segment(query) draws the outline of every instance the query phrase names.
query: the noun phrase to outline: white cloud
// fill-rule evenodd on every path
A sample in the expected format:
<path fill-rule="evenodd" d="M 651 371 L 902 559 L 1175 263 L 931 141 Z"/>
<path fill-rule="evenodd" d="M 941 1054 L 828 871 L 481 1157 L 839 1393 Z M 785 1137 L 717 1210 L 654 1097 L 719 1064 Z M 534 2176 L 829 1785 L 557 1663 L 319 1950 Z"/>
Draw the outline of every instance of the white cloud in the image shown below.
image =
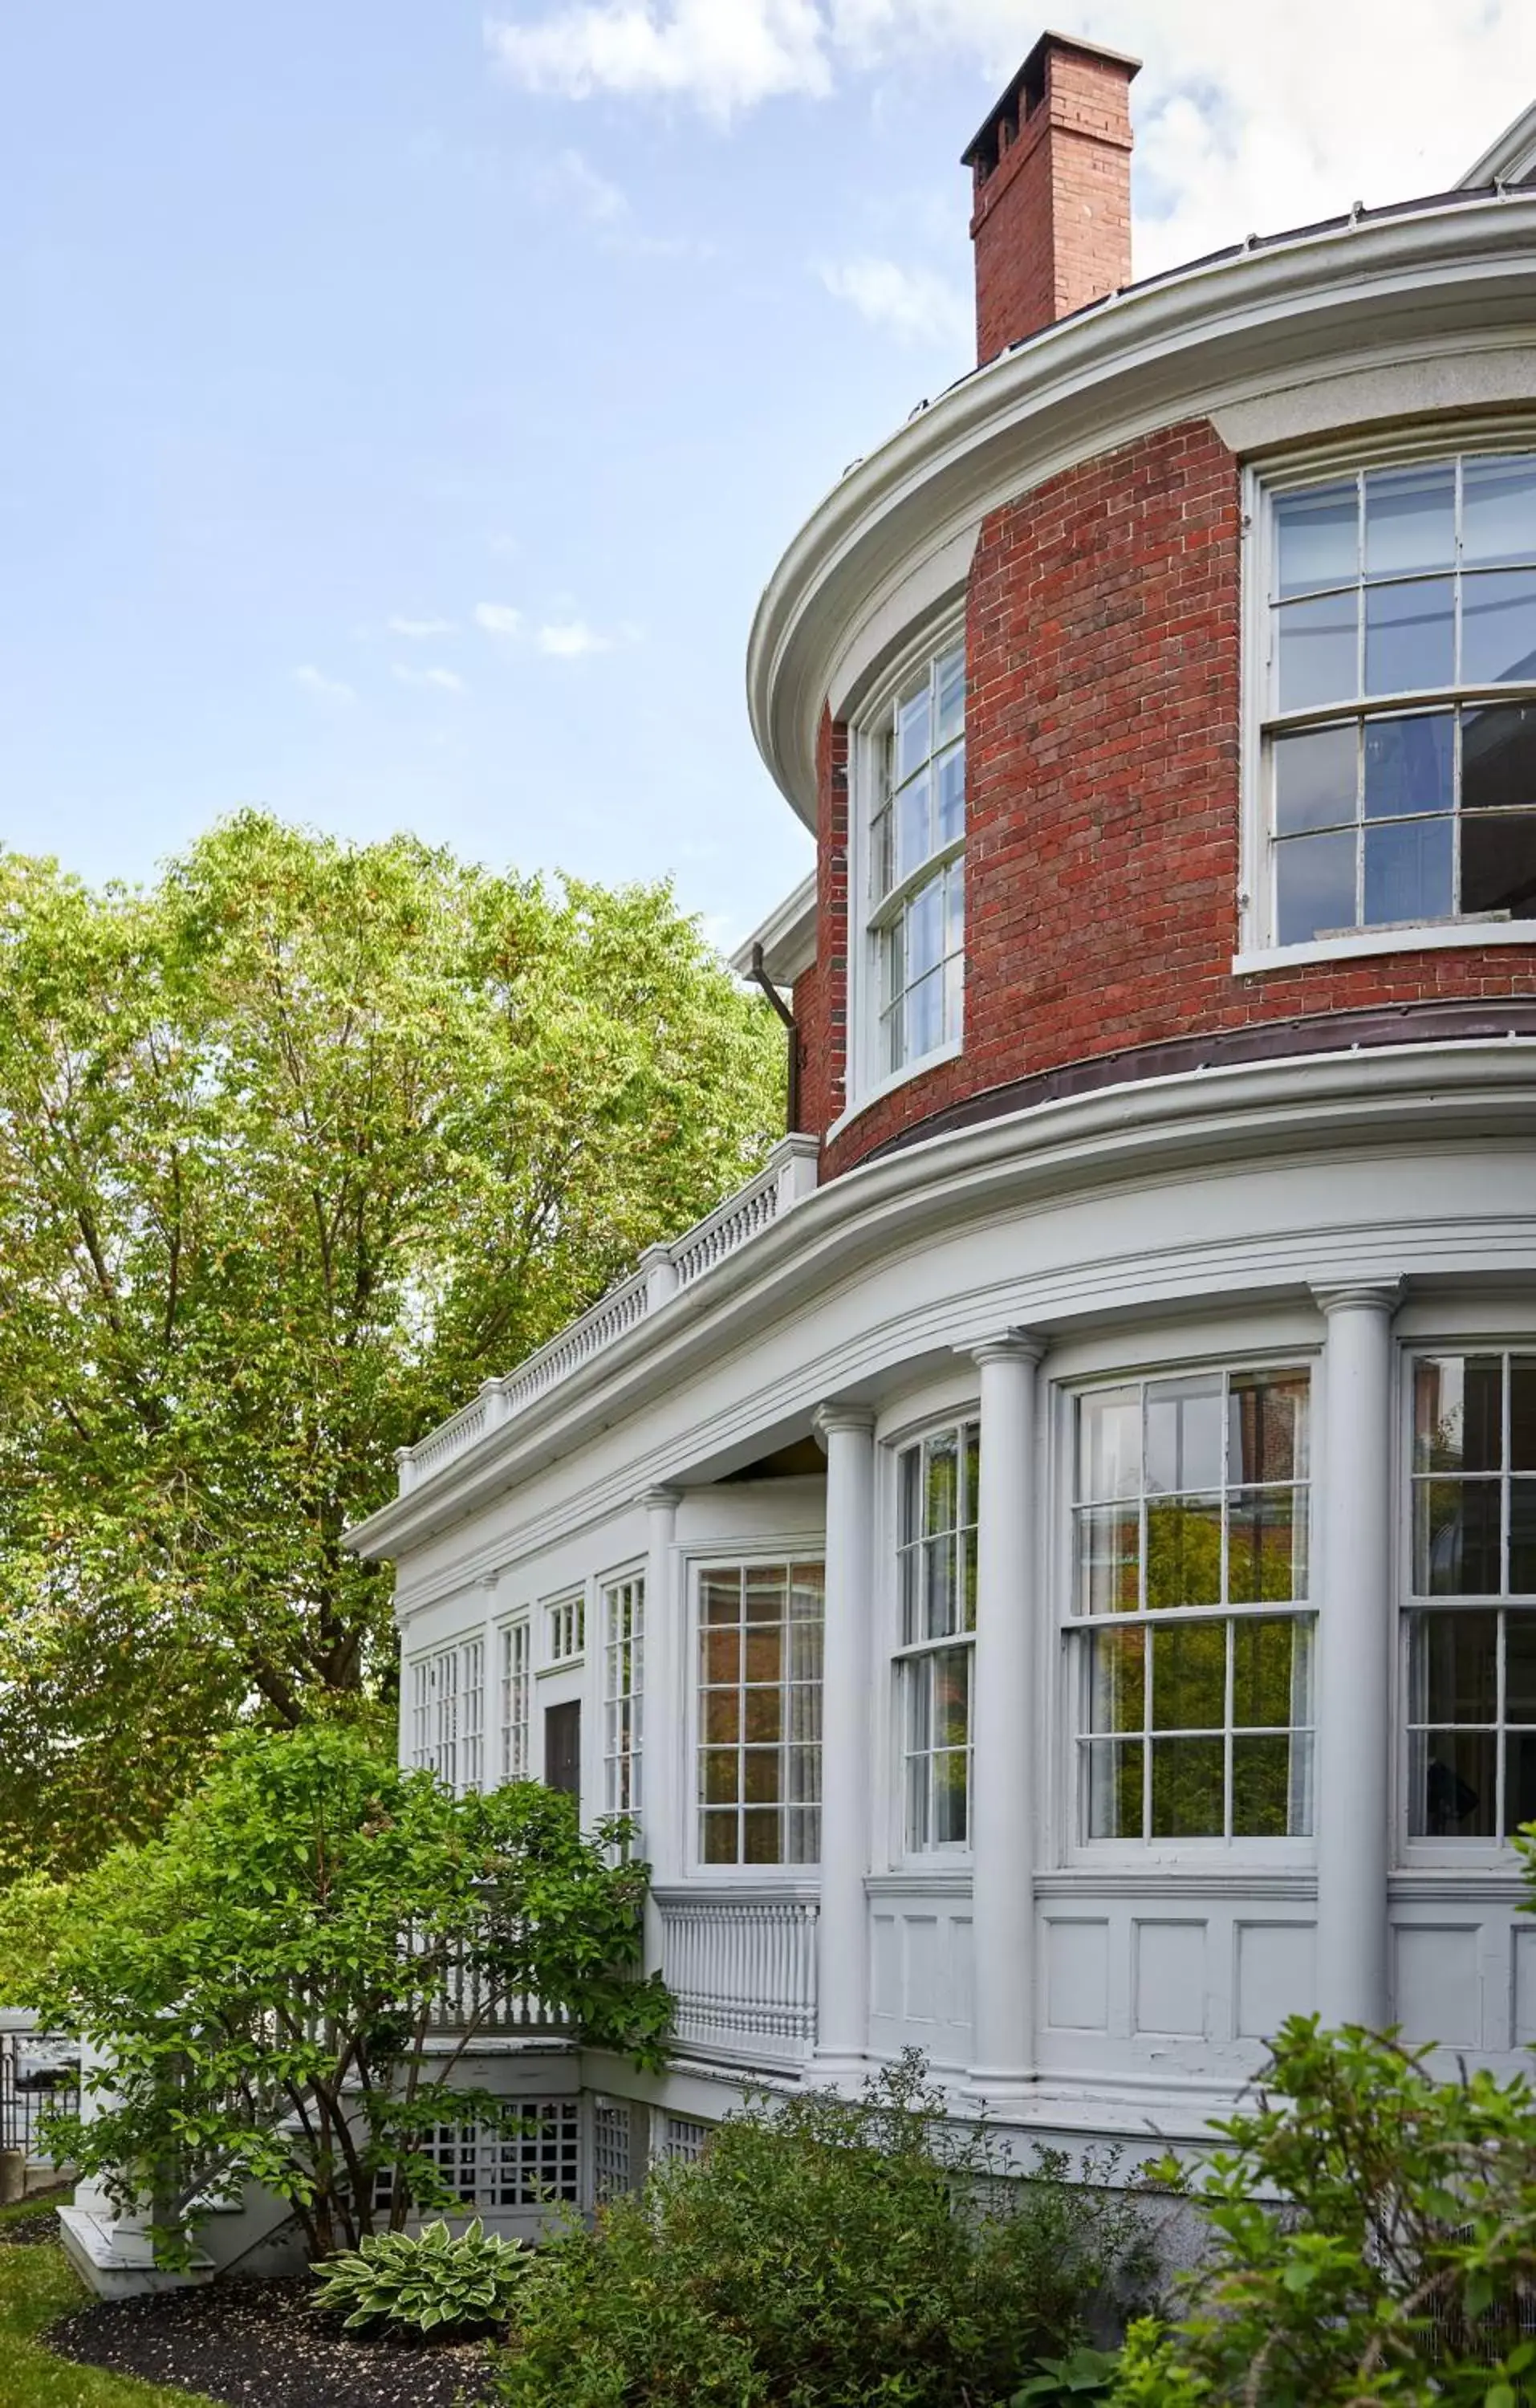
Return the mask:
<path fill-rule="evenodd" d="M 515 24 L 495 17 L 486 20 L 484 38 L 500 70 L 527 89 L 581 97 L 596 91 L 685 100 L 722 119 L 769 97 L 789 93 L 825 93 L 831 86 L 823 9 L 816 0 L 569 0 L 534 24 Z"/>
<path fill-rule="evenodd" d="M 1217 0 L 1087 0 L 1074 22 L 1086 36 L 1141 56 L 1147 64 L 1132 95 L 1137 127 L 1137 274 L 1146 274 L 1259 231 L 1276 231 L 1349 208 L 1436 191 L 1455 179 L 1536 91 L 1536 9 L 1529 0 L 1290 0 L 1280 9 Z M 485 39 L 501 70 L 526 88 L 581 97 L 596 93 L 680 102 L 721 119 L 786 94 L 822 97 L 858 76 L 916 70 L 936 58 L 970 60 L 976 68 L 978 110 L 1021 58 L 1036 24 L 1018 0 L 542 0 L 542 15 L 514 23 L 490 19 Z"/>
<path fill-rule="evenodd" d="M 481 603 L 475 607 L 474 616 L 477 625 L 489 634 L 502 639 L 514 639 L 521 635 L 524 625 L 523 612 L 510 606 L 492 603 Z"/>
<path fill-rule="evenodd" d="M 538 629 L 537 641 L 538 652 L 550 657 L 571 659 L 606 652 L 613 648 L 613 638 L 595 629 L 581 617 L 544 624 Z"/>
<path fill-rule="evenodd" d="M 553 203 L 563 203 L 594 225 L 610 228 L 629 218 L 630 203 L 622 189 L 594 168 L 578 149 L 565 149 L 543 169 L 538 179 L 544 198 Z"/>
<path fill-rule="evenodd" d="M 402 616 L 392 616 L 387 623 L 390 632 L 408 640 L 423 641 L 443 638 L 455 632 L 453 623 L 443 619 L 417 619 Z"/>
<path fill-rule="evenodd" d="M 868 322 L 891 332 L 903 341 L 963 347 L 974 334 L 971 300 L 934 271 L 879 257 L 862 256 L 837 263 L 822 263 L 815 270 L 829 294 L 853 307 Z"/>
<path fill-rule="evenodd" d="M 318 699 L 328 702 L 351 705 L 355 703 L 358 697 L 354 689 L 344 681 L 328 677 L 313 665 L 303 665 L 294 670 L 294 681 L 303 690 Z"/>
<path fill-rule="evenodd" d="M 420 689 L 436 689 L 458 696 L 468 691 L 464 679 L 455 672 L 441 666 L 431 666 L 424 669 L 417 669 L 402 664 L 394 664 L 393 675 L 402 684 Z"/>

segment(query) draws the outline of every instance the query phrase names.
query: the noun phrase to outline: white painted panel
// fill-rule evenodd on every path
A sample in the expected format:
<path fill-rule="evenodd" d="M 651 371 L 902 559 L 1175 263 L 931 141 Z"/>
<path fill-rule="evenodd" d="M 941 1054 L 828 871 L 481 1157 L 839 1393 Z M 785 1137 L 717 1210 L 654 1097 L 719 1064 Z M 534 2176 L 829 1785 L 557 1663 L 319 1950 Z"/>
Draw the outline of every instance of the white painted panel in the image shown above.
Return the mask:
<path fill-rule="evenodd" d="M 1536 2046 L 1536 1929 L 1516 1928 L 1513 1933 L 1514 2045 L 1518 2046 Z"/>
<path fill-rule="evenodd" d="M 1206 2030 L 1205 1923 L 1138 1920 L 1134 1928 L 1133 2029 L 1138 2033 L 1200 2038 Z"/>
<path fill-rule="evenodd" d="M 941 1953 L 940 1945 L 940 1922 L 935 1915 L 908 1915 L 904 1922 L 906 1955 L 905 2014 L 909 2021 L 929 2023 L 945 2020 Z"/>
<path fill-rule="evenodd" d="M 1048 1920 L 1046 2022 L 1055 2028 L 1105 2031 L 1108 2027 L 1109 1925 L 1107 1919 L 1086 1920 L 1054 1918 Z"/>
<path fill-rule="evenodd" d="M 973 2020 L 973 1962 L 972 1924 L 969 1917 L 956 1917 L 950 1923 L 950 2021 L 969 2028 Z"/>
<path fill-rule="evenodd" d="M 901 2010 L 900 1979 L 900 1943 L 898 1924 L 894 1914 L 876 1914 L 873 1918 L 873 2012 L 879 2015 L 899 2016 Z"/>
<path fill-rule="evenodd" d="M 1310 2014 L 1315 2008 L 1315 1931 L 1312 1926 L 1276 1923 L 1243 1923 L 1237 1926 L 1237 2033 L 1240 2038 L 1270 2040 L 1288 2015 Z"/>
<path fill-rule="evenodd" d="M 1479 1927 L 1431 1927 L 1399 1925 L 1395 1934 L 1396 1976 L 1393 2013 L 1407 2041 L 1480 2046 L 1483 2039 L 1478 1956 Z"/>

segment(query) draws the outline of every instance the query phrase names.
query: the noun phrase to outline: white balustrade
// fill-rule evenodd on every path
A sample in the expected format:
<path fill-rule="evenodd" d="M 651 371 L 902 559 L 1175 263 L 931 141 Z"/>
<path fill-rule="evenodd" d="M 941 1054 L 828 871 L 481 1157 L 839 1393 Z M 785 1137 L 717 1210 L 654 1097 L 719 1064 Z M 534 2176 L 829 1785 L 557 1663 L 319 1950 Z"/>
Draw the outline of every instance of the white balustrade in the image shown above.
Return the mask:
<path fill-rule="evenodd" d="M 750 2062 L 797 2062 L 811 2055 L 816 2036 L 816 1902 L 810 1899 L 706 1897 L 695 1893 L 655 1892 L 661 1925 L 663 1973 L 675 2000 L 674 2039 L 679 2045 Z"/>
<path fill-rule="evenodd" d="M 815 1186 L 818 1140 L 797 1133 L 776 1146 L 761 1172 L 676 1242 L 649 1248 L 639 1269 L 508 1376 L 486 1382 L 475 1398 L 413 1446 L 396 1451 L 399 1495 L 409 1494 L 651 1316 L 664 1310 L 676 1295 L 695 1287 L 717 1267 L 768 1228 Z"/>

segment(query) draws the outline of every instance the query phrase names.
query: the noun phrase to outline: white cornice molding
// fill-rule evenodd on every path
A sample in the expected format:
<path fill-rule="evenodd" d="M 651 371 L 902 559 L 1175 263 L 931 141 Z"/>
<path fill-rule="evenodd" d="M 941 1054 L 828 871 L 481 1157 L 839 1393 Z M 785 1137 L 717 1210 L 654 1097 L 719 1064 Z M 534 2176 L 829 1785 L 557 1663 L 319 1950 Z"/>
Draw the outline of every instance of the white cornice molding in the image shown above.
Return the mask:
<path fill-rule="evenodd" d="M 834 666 L 869 610 L 883 607 L 897 581 L 972 528 L 983 514 L 1063 469 L 1176 420 L 1261 396 L 1285 381 L 1380 363 L 1528 342 L 1536 298 L 1536 193 L 1513 192 L 1356 222 L 1216 260 L 1123 294 L 1045 332 L 966 379 L 847 474 L 811 514 L 775 569 L 755 615 L 748 653 L 748 700 L 754 734 L 769 771 L 807 825 L 815 825 L 815 735 Z"/>
<path fill-rule="evenodd" d="M 815 962 L 817 937 L 817 875 L 812 869 L 795 890 L 770 911 L 730 957 L 730 967 L 742 978 L 752 977 L 754 947 L 761 943 L 767 974 L 778 982 L 790 984 Z"/>
<path fill-rule="evenodd" d="M 1536 1043 L 1501 1039 L 1380 1049 L 1188 1073 L 1067 1098 L 916 1144 L 830 1181 L 773 1226 L 415 1490 L 393 1500 L 346 1534 L 350 1548 L 369 1558 L 405 1555 L 690 1379 L 700 1366 L 782 1321 L 869 1264 L 943 1231 L 1181 1172 L 1200 1176 L 1369 1144 L 1453 1146 L 1467 1133 L 1531 1141 L 1536 1121 Z M 1039 1329 L 1097 1308 L 1105 1280 L 1097 1261 L 1057 1274 L 1035 1294 L 1025 1281 L 947 1303 L 937 1315 L 904 1312 L 898 1330 L 869 1330 L 833 1358 L 805 1363 L 806 1410 L 881 1371 L 894 1345 L 912 1354 L 978 1343 L 1010 1324 Z M 1304 1288 L 1340 1275 L 1385 1285 L 1402 1269 L 1403 1236 L 1386 1214 L 1379 1260 L 1363 1254 L 1357 1236 L 1346 1262 L 1328 1232 L 1281 1249 L 1260 1233 L 1266 1278 Z M 1258 1266 L 1227 1251 L 1220 1266 L 1193 1274 L 1186 1248 L 1164 1265 L 1143 1248 L 1138 1262 L 1146 1293 L 1180 1293 L 1209 1274 L 1240 1288 L 1259 1279 Z M 627 1502 L 676 1466 L 640 1456 L 579 1503 L 568 1499 L 558 1521 Z M 749 1396 L 738 1414 L 715 1415 L 711 1438 L 722 1450 L 750 1436 L 763 1404 Z M 1505 1240 L 1487 1232 L 1488 1268 L 1505 1266 Z M 454 1568 L 454 1583 L 474 1575 L 474 1560 Z M 780 1413 L 798 1410 L 800 1399 L 779 1395 Z M 413 1587 L 400 1610 L 410 1613 L 423 1601 Z M 1412 1225 L 1425 1246 L 1433 1240 L 1417 1215 Z"/>

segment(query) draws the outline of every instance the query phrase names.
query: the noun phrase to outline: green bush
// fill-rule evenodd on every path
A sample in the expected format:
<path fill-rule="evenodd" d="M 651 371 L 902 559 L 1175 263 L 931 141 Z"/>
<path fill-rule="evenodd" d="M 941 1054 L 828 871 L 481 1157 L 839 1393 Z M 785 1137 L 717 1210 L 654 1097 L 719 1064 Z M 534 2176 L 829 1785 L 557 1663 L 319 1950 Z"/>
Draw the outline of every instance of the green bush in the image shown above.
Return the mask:
<path fill-rule="evenodd" d="M 504 2322 L 525 2283 L 533 2261 L 526 2252 L 495 2236 L 486 2236 L 478 2218 L 457 2238 L 441 2221 L 424 2228 L 420 2234 L 384 2233 L 365 2238 L 356 2251 L 338 2254 L 314 2268 L 319 2284 L 313 2304 L 327 2311 L 344 2311 L 348 2329 L 380 2323 L 408 2327 L 424 2335 L 441 2329 L 483 2328 Z"/>
<path fill-rule="evenodd" d="M 1069 2352 L 1085 2335 L 1092 2314 L 1141 2287 L 1148 2269 L 1136 2206 L 1099 2181 L 1069 2186 L 1060 2159 L 1046 2158 L 1026 2178 L 1007 2178 L 984 2135 L 954 2134 L 914 2057 L 872 2080 L 856 2101 L 820 2091 L 779 2104 L 760 2100 L 721 2126 L 702 2164 L 658 2168 L 642 2194 L 610 2203 L 591 2233 L 574 2228 L 540 2257 L 525 2295 L 498 2381 L 505 2401 L 528 2408 L 752 2408 L 760 2401 L 811 2408 L 972 2408 L 1007 2401 L 1048 2352 Z"/>
<path fill-rule="evenodd" d="M 1212 2227 L 1213 2251 L 1180 2285 L 1180 2312 L 1168 2327 L 1142 2321 L 1128 2335 L 1113 2400 L 1124 2408 L 1517 2408 L 1536 2398 L 1536 2344 L 1521 2336 L 1519 2301 L 1536 2302 L 1536 2098 L 1523 2077 L 1501 2083 L 1484 2071 L 1442 2083 L 1426 2071 L 1427 2052 L 1353 2028 L 1327 2035 L 1313 2019 L 1294 2018 L 1282 2028 L 1256 2107 L 1216 2127 L 1232 2146 L 1214 2157 L 1195 2187 Z"/>

